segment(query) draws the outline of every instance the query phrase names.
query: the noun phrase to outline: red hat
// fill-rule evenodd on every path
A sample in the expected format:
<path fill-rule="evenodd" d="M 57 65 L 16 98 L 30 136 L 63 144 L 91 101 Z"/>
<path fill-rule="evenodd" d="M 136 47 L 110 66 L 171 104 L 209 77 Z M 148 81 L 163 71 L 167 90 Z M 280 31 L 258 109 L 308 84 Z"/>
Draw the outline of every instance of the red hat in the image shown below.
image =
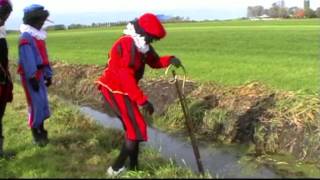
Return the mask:
<path fill-rule="evenodd" d="M 164 38 L 166 34 L 166 32 L 164 28 L 159 20 L 155 15 L 150 13 L 147 13 L 143 15 L 138 19 L 138 23 L 139 25 L 144 31 L 150 35 L 162 39 L 160 38 Z"/>

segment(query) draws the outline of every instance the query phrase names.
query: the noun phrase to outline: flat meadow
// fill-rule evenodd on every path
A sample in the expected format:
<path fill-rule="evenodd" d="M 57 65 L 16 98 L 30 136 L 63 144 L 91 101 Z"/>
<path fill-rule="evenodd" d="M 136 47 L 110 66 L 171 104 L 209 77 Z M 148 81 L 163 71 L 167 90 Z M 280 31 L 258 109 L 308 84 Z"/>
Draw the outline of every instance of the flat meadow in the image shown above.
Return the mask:
<path fill-rule="evenodd" d="M 165 26 L 168 33 L 166 38 L 153 44 L 160 55 L 175 55 L 181 59 L 187 70 L 189 79 L 204 82 L 212 81 L 226 85 L 238 85 L 252 81 L 258 81 L 277 89 L 292 91 L 306 90 L 307 91 L 317 91 L 319 83 L 319 36 L 320 28 L 319 19 L 314 19 L 310 20 L 283 20 L 261 21 L 236 20 L 232 21 L 195 22 L 189 23 L 166 23 Z M 125 26 L 80 29 L 60 31 L 49 31 L 48 40 L 47 40 L 49 55 L 52 61 L 59 61 L 71 64 L 91 64 L 102 65 L 107 64 L 108 52 L 115 40 L 120 37 Z M 8 36 L 10 47 L 10 55 L 11 59 L 16 60 L 18 56 L 17 51 L 18 34 L 14 33 Z M 164 71 L 155 71 L 148 69 L 146 76 L 156 77 L 164 74 Z"/>

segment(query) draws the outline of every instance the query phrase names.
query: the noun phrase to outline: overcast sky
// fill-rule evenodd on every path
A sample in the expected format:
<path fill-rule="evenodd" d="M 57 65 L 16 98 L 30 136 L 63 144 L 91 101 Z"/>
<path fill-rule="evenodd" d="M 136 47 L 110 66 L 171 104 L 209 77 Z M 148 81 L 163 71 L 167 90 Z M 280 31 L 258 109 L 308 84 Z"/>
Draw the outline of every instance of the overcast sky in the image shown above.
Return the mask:
<path fill-rule="evenodd" d="M 14 6 L 14 10 L 7 24 L 8 28 L 15 29 L 19 27 L 23 14 L 23 8 L 26 6 L 34 3 L 44 5 L 49 10 L 51 15 L 50 18 L 57 24 L 86 23 L 125 20 L 129 20 L 145 12 L 152 12 L 158 14 L 178 15 L 198 20 L 207 19 L 228 19 L 242 17 L 246 16 L 246 10 L 248 6 L 258 5 L 262 5 L 266 8 L 269 8 L 273 2 L 278 0 L 11 0 Z M 299 7 L 303 7 L 303 0 L 286 0 L 285 3 L 287 7 L 297 6 Z M 320 0 L 311 0 L 311 8 L 315 9 L 320 6 Z"/>

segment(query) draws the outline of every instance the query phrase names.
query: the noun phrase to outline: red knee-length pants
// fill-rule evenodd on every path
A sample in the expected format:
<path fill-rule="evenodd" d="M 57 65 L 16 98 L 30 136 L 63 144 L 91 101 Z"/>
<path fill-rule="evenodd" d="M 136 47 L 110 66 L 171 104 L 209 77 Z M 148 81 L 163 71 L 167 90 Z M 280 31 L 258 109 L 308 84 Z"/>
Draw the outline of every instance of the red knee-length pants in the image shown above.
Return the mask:
<path fill-rule="evenodd" d="M 147 133 L 147 126 L 143 116 L 142 115 L 139 110 L 137 103 L 134 102 L 126 95 L 115 93 L 113 93 L 106 88 L 102 87 L 100 89 L 101 92 L 112 109 L 120 119 L 123 123 L 126 134 L 126 138 L 130 140 L 137 141 L 146 141 L 148 140 Z"/>

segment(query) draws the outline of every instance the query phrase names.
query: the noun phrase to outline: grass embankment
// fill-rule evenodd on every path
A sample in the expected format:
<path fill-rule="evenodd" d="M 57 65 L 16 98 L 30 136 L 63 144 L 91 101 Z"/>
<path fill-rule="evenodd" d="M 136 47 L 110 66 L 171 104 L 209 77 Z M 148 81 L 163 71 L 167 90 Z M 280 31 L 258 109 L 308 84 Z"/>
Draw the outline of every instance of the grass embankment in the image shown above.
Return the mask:
<path fill-rule="evenodd" d="M 45 123 L 49 133 L 50 143 L 43 149 L 32 144 L 31 132 L 27 125 L 26 102 L 22 88 L 17 85 L 15 87 L 14 102 L 8 106 L 4 120 L 5 150 L 16 152 L 16 156 L 12 159 L 0 159 L 0 178 L 109 178 L 105 173 L 107 168 L 113 161 L 119 152 L 118 150 L 122 142 L 122 133 L 112 129 L 106 129 L 97 125 L 91 120 L 79 114 L 79 111 L 67 104 L 60 102 L 56 96 L 51 97 L 52 117 Z M 128 171 L 120 176 L 120 178 L 178 178 L 185 177 L 185 178 L 198 177 L 187 170 L 176 166 L 174 162 L 162 159 L 159 154 L 144 147 L 141 153 L 140 163 L 141 171 L 136 172 Z"/>
<path fill-rule="evenodd" d="M 221 143 L 226 145 L 237 144 L 247 144 L 246 153 L 251 154 L 261 162 L 273 167 L 285 176 L 310 177 L 320 177 L 320 116 L 320 100 L 318 94 L 313 94 L 293 93 L 275 90 L 269 88 L 258 83 L 251 83 L 240 86 L 234 87 L 225 87 L 214 84 L 204 84 L 187 97 L 194 131 L 198 138 L 207 143 Z M 185 121 L 179 101 L 170 105 L 165 115 L 156 117 L 153 121 L 157 127 L 161 127 L 162 130 L 174 133 L 186 133 Z"/>
<path fill-rule="evenodd" d="M 239 85 L 253 81 L 258 81 L 276 88 L 293 91 L 304 90 L 308 90 L 317 91 L 319 82 L 319 69 L 320 65 L 318 59 L 320 45 L 319 44 L 319 32 L 320 30 L 319 20 L 294 20 L 260 21 L 229 21 L 198 23 L 178 23 L 166 24 L 168 35 L 165 39 L 154 44 L 160 55 L 171 54 L 178 56 L 182 60 L 188 71 L 190 78 L 201 82 L 205 82 L 214 81 L 226 85 Z M 107 62 L 107 54 L 113 43 L 122 33 L 124 27 L 118 27 L 87 29 L 60 31 L 50 31 L 47 42 L 50 58 L 54 60 L 75 64 L 92 64 L 105 65 Z M 10 55 L 13 59 L 17 59 L 17 44 L 18 34 L 13 34 L 8 36 L 10 47 Z M 156 77 L 163 74 L 163 71 L 148 71 L 149 76 Z"/>

